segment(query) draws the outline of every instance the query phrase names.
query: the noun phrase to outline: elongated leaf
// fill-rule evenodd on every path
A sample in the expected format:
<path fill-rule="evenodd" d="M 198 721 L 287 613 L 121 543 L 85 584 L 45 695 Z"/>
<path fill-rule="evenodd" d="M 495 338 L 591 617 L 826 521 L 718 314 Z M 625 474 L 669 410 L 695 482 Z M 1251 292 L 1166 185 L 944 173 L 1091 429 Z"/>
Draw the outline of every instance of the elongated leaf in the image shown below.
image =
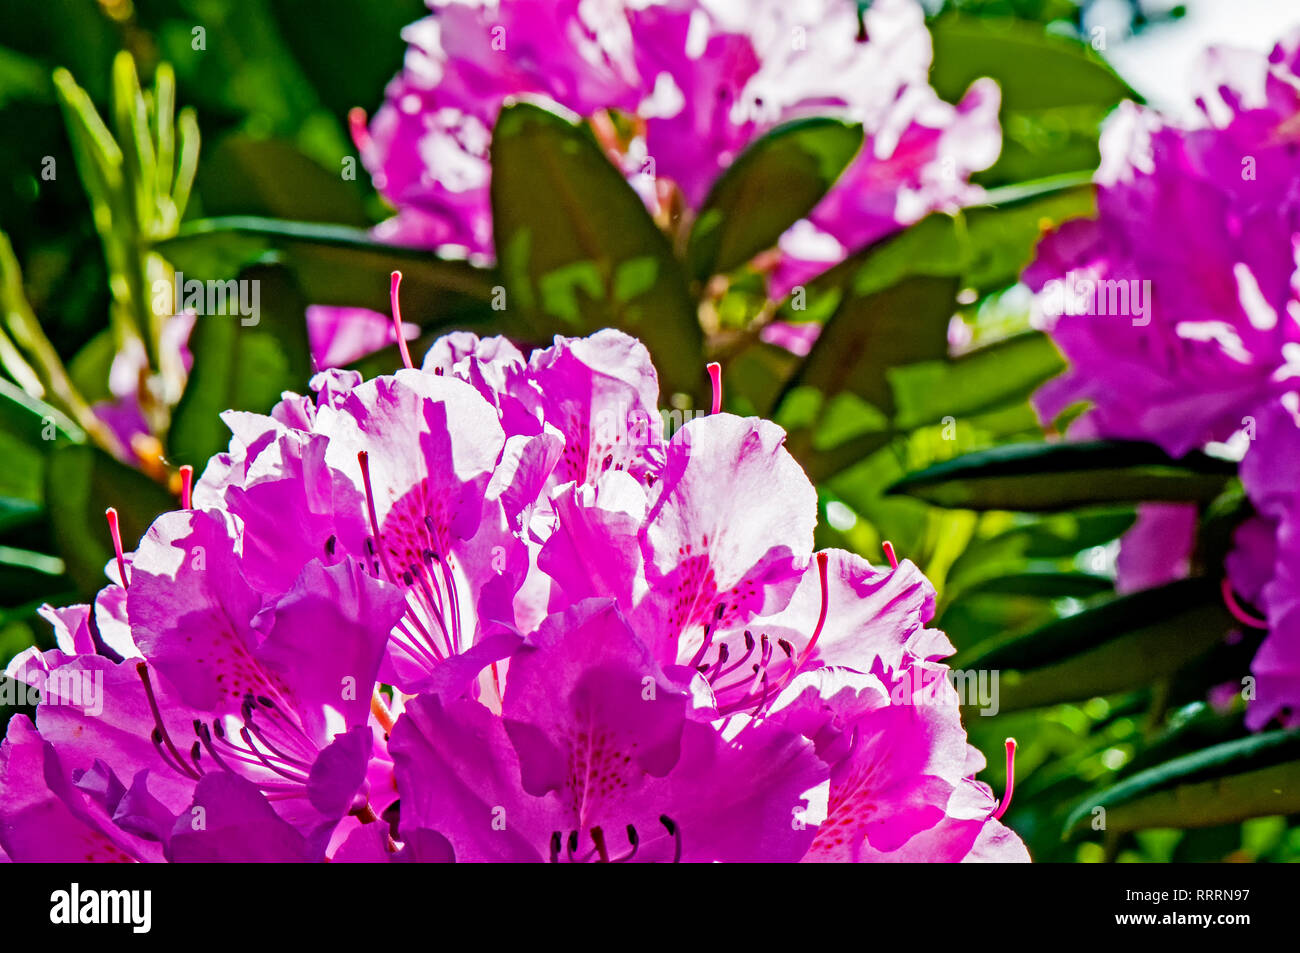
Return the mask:
<path fill-rule="evenodd" d="M 373 239 L 367 231 L 353 227 L 246 216 L 233 216 L 188 222 L 176 238 L 160 245 L 162 252 L 181 270 L 196 277 L 225 277 L 254 262 L 275 260 L 290 268 L 305 300 L 314 304 L 362 307 L 388 314 L 390 309 L 390 275 L 394 269 L 402 272 L 401 298 L 404 322 L 432 331 L 457 326 L 480 325 L 502 315 L 491 307 L 500 279 L 492 269 L 476 267 L 465 261 L 441 259 L 426 249 L 389 245 Z"/>
<path fill-rule="evenodd" d="M 1064 363 L 1056 347 L 1047 336 L 1036 331 L 1017 335 L 957 357 L 892 369 L 890 376 L 899 407 L 897 426 L 906 429 L 940 422 L 946 417 L 961 419 L 985 413 L 1013 402 L 1025 400 L 1036 388 L 1063 369 Z"/>
<path fill-rule="evenodd" d="M 62 559 L 42 553 L 0 545 L 0 605 L 9 607 L 67 597 L 75 599 L 76 595 L 64 574 L 66 568 Z"/>
<path fill-rule="evenodd" d="M 138 471 L 122 464 L 98 449 L 87 445 L 59 444 L 51 453 L 46 475 L 46 493 L 54 538 L 68 572 L 86 597 L 105 585 L 104 567 L 114 554 L 104 514 L 108 506 L 118 509 L 124 546 L 131 551 L 159 513 L 178 507 L 177 501 L 161 487 Z"/>
<path fill-rule="evenodd" d="M 1153 445 L 1134 442 L 1099 442 L 1010 444 L 964 455 L 911 474 L 894 484 L 887 492 L 912 496 L 940 506 L 981 510 L 1055 511 L 1091 504 L 1131 503 L 1150 500 L 1192 502 L 1207 502 L 1218 496 L 1235 472 L 1234 464 L 1195 453 L 1175 461 Z"/>
<path fill-rule="evenodd" d="M 894 284 L 906 276 L 923 275 L 960 277 L 963 286 L 983 294 L 1012 284 L 1029 261 L 1044 227 L 1095 213 L 1095 189 L 1088 174 L 1075 173 L 988 192 L 984 203 L 964 209 L 957 217 L 937 212 L 901 231 L 869 245 L 810 281 L 781 304 L 783 320 L 824 322 L 848 293 L 864 296 Z"/>
<path fill-rule="evenodd" d="M 774 244 L 783 232 L 813 209 L 862 147 L 863 127 L 827 118 L 807 118 L 781 125 L 753 142 L 715 182 L 698 215 L 690 235 L 687 254 L 689 271 L 695 279 L 703 279 L 714 273 L 727 273 Z"/>
<path fill-rule="evenodd" d="M 1055 621 L 1031 632 L 1016 636 L 965 660 L 970 664 L 990 668 L 1034 669 L 1058 662 L 1128 633 L 1160 625 L 1183 611 L 1218 605 L 1218 588 L 1207 579 L 1187 579 L 1121 596 Z"/>
<path fill-rule="evenodd" d="M 1096 52 L 1080 41 L 1048 33 L 1043 25 L 1006 17 L 982 17 L 948 14 L 929 23 L 935 48 L 930 82 L 944 99 L 955 103 L 975 79 L 988 76 L 997 82 L 1001 97 L 1000 117 L 1004 144 L 996 165 L 975 178 L 987 184 L 1016 182 L 1051 174 L 1095 167 L 1099 158 L 1097 143 L 1099 122 L 1117 102 L 1138 97 Z"/>
<path fill-rule="evenodd" d="M 361 226 L 370 224 L 357 183 L 343 180 L 338 168 L 326 169 L 286 141 L 257 139 L 237 134 L 224 138 L 202 162 L 196 184 L 206 212 L 213 216 L 241 215 L 262 215 L 282 219 Z"/>
<path fill-rule="evenodd" d="M 42 449 L 50 446 L 50 441 L 60 437 L 72 442 L 83 442 L 86 434 L 72 420 L 55 408 L 25 393 L 11 382 L 0 379 L 0 430 L 17 438 L 30 446 Z"/>
<path fill-rule="evenodd" d="M 1110 592 L 1114 584 L 1113 579 L 1088 573 L 1065 571 L 1028 571 L 1002 574 L 971 584 L 964 593 L 1028 595 L 1049 598 L 1086 598 Z"/>
<path fill-rule="evenodd" d="M 497 253 L 511 314 L 518 314 L 533 340 L 546 343 L 555 332 L 579 336 L 610 325 L 640 338 L 652 352 L 664 392 L 704 393 L 705 382 L 701 331 L 686 280 L 665 236 L 658 230 L 641 201 L 585 130 L 533 104 L 519 103 L 502 109 L 492 138 L 492 206 Z"/>
<path fill-rule="evenodd" d="M 1000 705 L 1005 712 L 1141 689 L 1190 665 L 1220 644 L 1233 622 L 1218 597 L 1218 587 L 1209 579 L 1189 579 L 1111 600 L 985 650 L 977 650 L 959 659 L 963 667 L 998 670 L 1001 674 Z"/>
<path fill-rule="evenodd" d="M 849 391 L 889 416 L 895 409 L 893 392 L 886 374 L 890 368 L 919 361 L 933 360 L 947 354 L 946 328 L 952 313 L 956 281 L 943 277 L 912 277 L 879 291 L 847 296 L 825 328 L 802 366 L 786 388 L 786 399 L 795 388 L 811 387 L 828 396 Z"/>
<path fill-rule="evenodd" d="M 284 390 L 304 390 L 312 371 L 303 316 L 306 303 L 287 270 L 274 266 L 256 266 L 241 273 L 240 282 L 256 282 L 260 307 L 255 320 L 235 314 L 202 315 L 198 319 L 190 342 L 196 358 L 184 395 L 175 412 L 169 436 L 169 455 L 173 462 L 202 466 L 210 456 L 226 447 L 229 432 L 219 416 L 227 408 L 268 412 Z"/>
<path fill-rule="evenodd" d="M 1300 730 L 1266 732 L 1216 745 L 1147 769 L 1080 802 L 1070 813 L 1064 826 L 1067 837 L 1093 816 L 1095 807 L 1105 808 L 1106 830 L 1125 831 L 1156 827 L 1202 827 L 1239 821 L 1250 817 L 1292 813 L 1300 809 L 1300 759 Z"/>

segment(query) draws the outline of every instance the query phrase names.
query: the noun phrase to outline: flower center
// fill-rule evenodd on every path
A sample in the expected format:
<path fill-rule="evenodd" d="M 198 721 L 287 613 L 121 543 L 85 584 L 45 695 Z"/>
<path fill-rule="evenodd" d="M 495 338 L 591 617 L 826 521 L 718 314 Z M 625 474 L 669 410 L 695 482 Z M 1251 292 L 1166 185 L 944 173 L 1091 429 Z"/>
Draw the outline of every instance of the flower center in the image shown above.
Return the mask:
<path fill-rule="evenodd" d="M 215 719 L 209 724 L 199 719 L 192 722 L 194 740 L 187 755 L 182 753 L 165 724 L 146 663 L 142 661 L 136 664 L 154 722 L 151 739 L 161 759 L 177 773 L 196 781 L 210 770 L 223 770 L 256 784 L 272 801 L 304 796 L 312 765 L 319 753 L 318 747 L 295 720 L 278 704 L 269 697 L 247 693 L 242 702 L 237 727 L 227 725 L 224 719 Z"/>
<path fill-rule="evenodd" d="M 722 613 L 722 607 L 705 629 L 703 641 L 691 665 L 703 674 L 713 690 L 719 716 L 726 717 L 746 710 L 757 716 L 775 696 L 790 683 L 814 655 L 828 615 L 829 590 L 828 579 L 828 553 L 816 553 L 821 593 L 821 606 L 818 619 L 807 644 L 797 658 L 792 644 L 784 638 L 773 640 L 764 632 L 756 640 L 750 629 L 743 632 L 744 654 L 732 661 L 729 643 L 719 643 L 714 663 L 704 660 L 712 642 L 717 623 Z"/>

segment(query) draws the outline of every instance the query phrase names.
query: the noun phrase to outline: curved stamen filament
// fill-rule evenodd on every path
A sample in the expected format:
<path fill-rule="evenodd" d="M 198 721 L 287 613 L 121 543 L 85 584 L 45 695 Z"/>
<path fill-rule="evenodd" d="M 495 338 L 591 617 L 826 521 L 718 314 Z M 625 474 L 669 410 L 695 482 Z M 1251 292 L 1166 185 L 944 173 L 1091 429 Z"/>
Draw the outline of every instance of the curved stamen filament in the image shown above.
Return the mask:
<path fill-rule="evenodd" d="M 115 508 L 111 507 L 106 509 L 105 514 L 109 527 L 122 586 L 128 588 L 128 580 L 120 531 L 118 514 Z"/>
<path fill-rule="evenodd" d="M 408 369 L 413 369 L 413 364 L 406 343 L 400 312 L 398 291 L 402 276 L 401 271 L 393 270 L 391 277 L 391 290 L 390 294 L 391 300 L 392 318 L 394 323 L 397 342 L 404 366 Z"/>
<path fill-rule="evenodd" d="M 381 539 L 372 485 L 367 451 L 362 450 L 357 453 L 358 462 L 361 469 L 369 519 L 374 540 L 374 545 L 389 581 L 395 582 L 397 578 L 393 573 L 388 563 L 387 553 Z"/>
<path fill-rule="evenodd" d="M 1221 591 L 1225 605 L 1236 620 L 1249 627 L 1259 629 L 1269 629 L 1268 621 L 1254 616 L 1242 607 L 1236 598 L 1229 580 L 1225 577 L 1221 583 Z"/>
<path fill-rule="evenodd" d="M 1016 742 L 1014 738 L 1007 738 L 1005 742 L 1006 752 L 1006 787 L 1004 796 L 991 816 L 995 820 L 1000 819 L 1010 805 L 1014 791 L 1015 771 L 1015 758 Z"/>
<path fill-rule="evenodd" d="M 721 411 L 722 399 L 721 365 L 717 362 L 712 362 L 707 365 L 707 370 L 711 381 L 712 389 L 712 405 L 711 414 L 717 414 Z"/>

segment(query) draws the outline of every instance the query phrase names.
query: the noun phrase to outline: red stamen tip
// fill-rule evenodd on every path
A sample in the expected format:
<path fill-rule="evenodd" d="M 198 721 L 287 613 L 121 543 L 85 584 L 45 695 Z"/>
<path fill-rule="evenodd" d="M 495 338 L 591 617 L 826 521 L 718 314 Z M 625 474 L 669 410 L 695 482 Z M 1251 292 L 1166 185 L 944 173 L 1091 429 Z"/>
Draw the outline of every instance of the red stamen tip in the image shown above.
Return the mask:
<path fill-rule="evenodd" d="M 367 126 L 367 116 L 365 110 L 360 107 L 354 107 L 348 111 L 347 118 L 350 132 L 354 142 L 358 148 L 364 151 L 370 147 L 371 141 Z"/>
<path fill-rule="evenodd" d="M 391 277 L 391 301 L 392 315 L 399 349 L 405 368 L 413 368 L 413 364 L 407 347 L 401 317 L 399 303 L 399 288 L 402 276 L 401 271 L 393 270 Z"/>
<path fill-rule="evenodd" d="M 1000 819 L 1004 814 L 1011 803 L 1014 790 L 1015 774 L 1015 753 L 1017 744 L 1015 739 L 1010 737 L 1005 740 L 1006 756 L 1006 787 L 1004 796 L 991 816 L 995 820 Z"/>
<path fill-rule="evenodd" d="M 893 546 L 890 541 L 882 541 L 882 548 L 887 559 L 892 569 L 896 569 L 898 565 L 898 560 Z"/>
<path fill-rule="evenodd" d="M 1259 629 L 1269 629 L 1268 621 L 1256 617 L 1247 612 L 1238 602 L 1232 589 L 1230 581 L 1225 577 L 1221 583 L 1221 591 L 1225 605 L 1236 620 L 1249 627 Z"/>
<path fill-rule="evenodd" d="M 115 552 L 116 560 L 122 585 L 125 589 L 128 585 L 128 580 L 120 531 L 118 514 L 115 508 L 109 507 L 105 512 Z"/>
<path fill-rule="evenodd" d="M 720 412 L 722 404 L 722 391 L 721 368 L 720 363 L 716 362 L 712 362 L 707 365 L 707 369 L 712 385 L 712 406 L 711 413 L 716 414 Z"/>
<path fill-rule="evenodd" d="M 192 509 L 193 466 L 186 464 L 179 468 L 182 483 L 181 496 L 182 507 L 185 509 Z"/>

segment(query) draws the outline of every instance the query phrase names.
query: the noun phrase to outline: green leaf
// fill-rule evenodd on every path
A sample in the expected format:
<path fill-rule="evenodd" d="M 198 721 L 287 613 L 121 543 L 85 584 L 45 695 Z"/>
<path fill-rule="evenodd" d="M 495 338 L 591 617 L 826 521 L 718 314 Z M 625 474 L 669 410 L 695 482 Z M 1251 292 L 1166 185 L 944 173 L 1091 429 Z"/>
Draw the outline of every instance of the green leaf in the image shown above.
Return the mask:
<path fill-rule="evenodd" d="M 285 390 L 304 390 L 312 371 L 303 315 L 306 303 L 287 270 L 276 266 L 255 266 L 241 273 L 239 280 L 258 282 L 260 308 L 256 322 L 245 325 L 239 315 L 205 315 L 198 318 L 191 340 L 195 361 L 183 396 L 175 411 L 169 436 L 169 457 L 176 463 L 187 463 L 199 467 L 228 444 L 228 430 L 219 415 L 228 409 L 268 412 Z"/>
<path fill-rule="evenodd" d="M 359 186 L 343 179 L 338 169 L 326 169 L 284 140 L 257 139 L 240 134 L 225 137 L 202 163 L 196 185 L 206 213 L 213 216 L 256 215 L 282 219 L 361 226 L 370 225 Z"/>
<path fill-rule="evenodd" d="M 176 500 L 159 485 L 136 470 L 117 461 L 99 449 L 86 445 L 59 444 L 51 451 L 46 476 L 46 494 L 54 539 L 68 572 L 86 597 L 105 585 L 104 567 L 114 554 L 104 513 L 110 505 L 118 510 L 124 548 L 131 551 L 157 516 L 176 507 Z"/>
<path fill-rule="evenodd" d="M 8 546 L 0 545 L 0 606 L 10 607 L 51 600 L 66 596 L 72 599 L 77 598 L 64 575 L 66 567 L 62 559 L 43 553 Z"/>
<path fill-rule="evenodd" d="M 1047 570 L 1003 573 L 971 584 L 962 594 L 997 594 L 1024 595 L 1048 598 L 1058 598 L 1067 597 L 1081 599 L 1108 593 L 1112 590 L 1114 583 L 1109 577 L 1074 571 L 1058 571 Z"/>
<path fill-rule="evenodd" d="M 1097 143 L 1099 124 L 1109 110 L 1121 100 L 1139 98 L 1101 58 L 1080 41 L 1048 33 L 1043 25 L 1009 18 L 943 15 L 930 23 L 934 52 L 929 81 L 943 99 L 956 103 L 974 80 L 988 76 L 1000 87 L 1003 148 L 996 165 L 975 177 L 986 184 L 1022 181 L 1055 173 L 1094 168 L 1099 158 Z"/>
<path fill-rule="evenodd" d="M 385 314 L 390 313 L 390 277 L 393 270 L 402 271 L 401 298 L 403 320 L 427 331 L 484 322 L 501 314 L 491 308 L 499 279 L 493 270 L 477 267 L 464 261 L 439 258 L 426 249 L 389 245 L 375 240 L 367 231 L 353 227 L 244 216 L 197 220 L 184 226 L 176 238 L 160 244 L 159 250 L 182 271 L 197 277 L 224 277 L 255 261 L 278 261 L 292 270 L 303 297 L 311 304 L 363 307 Z"/>
<path fill-rule="evenodd" d="M 1072 173 L 1033 183 L 989 192 L 982 203 L 965 211 L 965 240 L 967 255 L 963 276 L 964 284 L 981 294 L 1000 289 L 1014 283 L 1033 257 L 1034 249 L 1045 230 L 1069 220 L 1096 216 L 1096 190 L 1088 174 Z"/>
<path fill-rule="evenodd" d="M 664 392 L 703 393 L 705 382 L 701 331 L 686 280 L 667 240 L 646 211 L 641 200 L 605 156 L 587 130 L 532 104 L 519 103 L 502 108 L 492 139 L 492 206 L 497 253 L 511 317 L 533 343 L 546 343 L 555 332 L 580 336 L 611 325 L 639 338 L 652 353 Z"/>
<path fill-rule="evenodd" d="M 912 496 L 938 506 L 983 510 L 1056 511 L 1086 505 L 1157 500 L 1171 502 L 1208 502 L 1219 495 L 1235 472 L 1235 465 L 1197 453 L 1175 460 L 1153 445 L 1135 442 L 1094 441 L 1090 442 L 1009 444 L 961 456 L 910 474 L 889 488 L 888 493 Z"/>
<path fill-rule="evenodd" d="M 806 118 L 778 126 L 752 143 L 714 183 L 691 230 L 686 258 L 691 276 L 700 280 L 716 273 L 727 273 L 774 244 L 788 228 L 812 210 L 859 151 L 863 141 L 862 126 L 828 118 Z"/>
<path fill-rule="evenodd" d="M 1033 251 L 1045 228 L 1095 213 L 1095 189 L 1088 174 L 1075 173 L 988 192 L 984 203 L 965 209 L 956 217 L 936 212 L 901 231 L 869 245 L 810 281 L 780 306 L 784 321 L 824 321 L 846 294 L 866 295 L 895 283 L 906 276 L 923 275 L 961 277 L 962 286 L 982 294 L 1011 285 L 1032 258 Z"/>
<path fill-rule="evenodd" d="M 57 409 L 26 393 L 9 381 L 0 378 L 0 432 L 11 435 L 32 447 L 44 449 L 54 439 L 61 438 L 74 442 L 84 442 L 85 434 L 77 424 Z"/>
<path fill-rule="evenodd" d="M 1065 368 L 1064 362 L 1051 339 L 1037 331 L 1016 335 L 956 357 L 895 368 L 889 374 L 899 408 L 897 426 L 907 429 L 940 422 L 946 417 L 957 419 L 978 415 L 1027 398 L 1039 386 Z"/>
<path fill-rule="evenodd" d="M 1109 600 L 987 648 L 979 648 L 958 658 L 961 667 L 998 670 L 1001 674 L 1000 710 L 1010 711 L 1146 688 L 1158 679 L 1173 675 L 1219 645 L 1233 622 L 1222 603 L 1216 582 L 1203 578 L 1192 578 Z"/>
<path fill-rule="evenodd" d="M 787 383 L 778 402 L 778 420 L 790 430 L 790 447 L 816 480 L 838 471 L 885 445 L 892 436 L 891 422 L 896 406 L 887 371 L 899 365 L 940 358 L 947 352 L 946 329 L 953 310 L 957 281 L 944 277 L 913 277 L 865 295 L 848 294 L 828 322 L 803 364 Z"/>
<path fill-rule="evenodd" d="M 1106 830 L 1122 832 L 1156 827 L 1195 828 L 1240 821 L 1252 817 L 1286 814 L 1300 811 L 1300 759 L 1300 730 L 1276 731 L 1260 733 L 1209 747 L 1140 772 L 1118 784 L 1090 796 L 1076 806 L 1067 817 L 1063 830 L 1066 838 L 1086 824 L 1097 807 L 1105 808 Z"/>
<path fill-rule="evenodd" d="M 406 47 L 402 37 L 402 28 L 428 14 L 427 8 L 418 0 L 393 0 L 383 3 L 357 3 L 352 0 L 270 0 L 268 6 L 285 44 L 297 61 L 315 93 L 336 116 L 343 117 L 353 106 L 380 101 L 386 84 L 400 68 Z M 364 44 L 364 55 L 359 55 L 358 43 Z"/>

